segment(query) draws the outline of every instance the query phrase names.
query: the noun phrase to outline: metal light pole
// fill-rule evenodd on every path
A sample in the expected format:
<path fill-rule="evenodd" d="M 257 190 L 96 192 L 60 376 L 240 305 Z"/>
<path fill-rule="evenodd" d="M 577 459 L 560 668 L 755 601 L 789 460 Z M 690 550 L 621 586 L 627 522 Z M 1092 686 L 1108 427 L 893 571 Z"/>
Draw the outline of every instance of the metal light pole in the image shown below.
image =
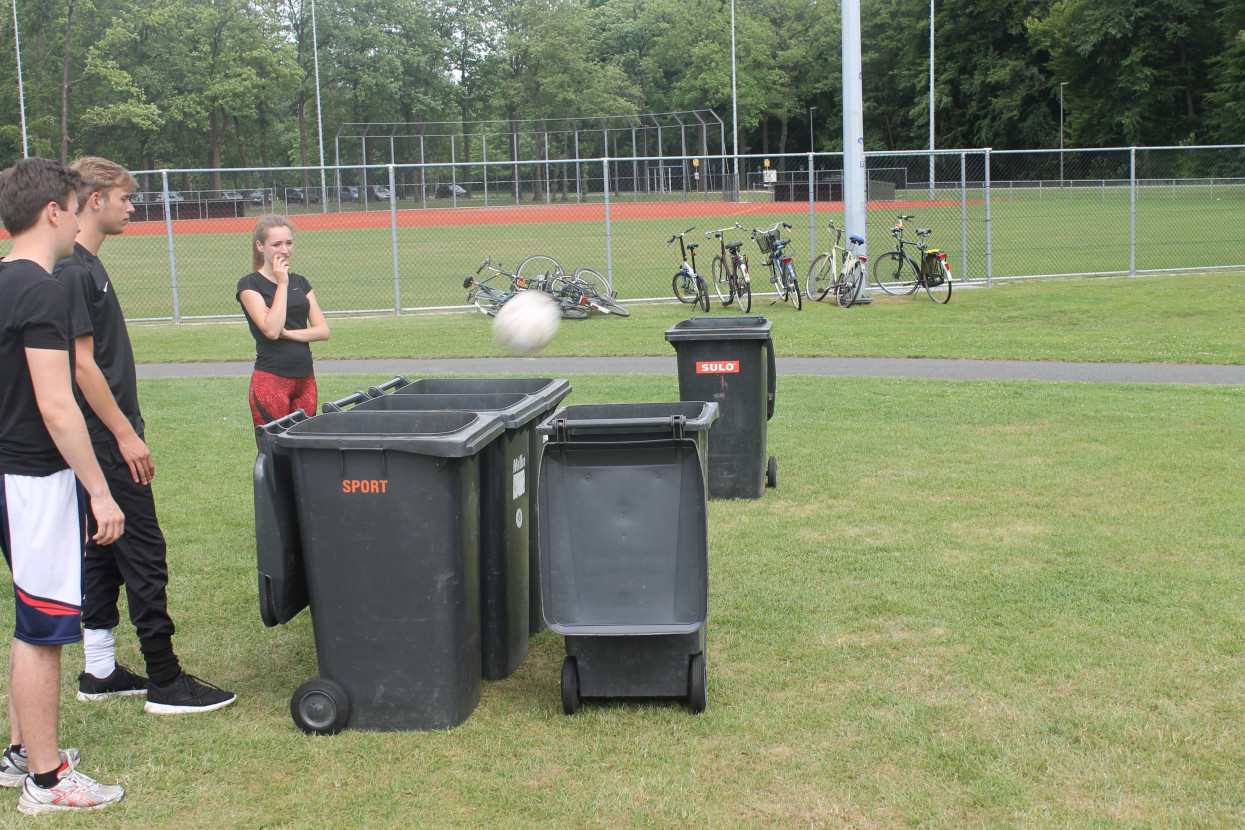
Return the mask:
<path fill-rule="evenodd" d="M 731 70 L 732 104 L 733 150 L 734 184 L 733 189 L 735 200 L 739 199 L 740 182 L 739 175 L 738 126 L 737 101 L 736 49 L 735 12 L 735 0 L 731 0 Z"/>
<path fill-rule="evenodd" d="M 16 0 L 12 3 L 15 37 L 16 61 L 19 92 L 19 102 L 21 117 L 23 152 L 23 157 L 29 157 L 28 149 L 27 126 L 24 102 L 24 86 L 22 76 L 22 68 L 20 52 L 20 42 Z"/>
<path fill-rule="evenodd" d="M 1060 187 L 1062 188 L 1064 181 L 1064 87 L 1070 82 L 1061 82 L 1060 85 Z"/>
<path fill-rule="evenodd" d="M 814 129 L 813 122 L 813 111 L 818 107 L 810 105 L 809 110 L 810 147 L 810 153 L 815 153 Z"/>
<path fill-rule="evenodd" d="M 867 213 L 866 168 L 863 129 L 863 100 L 861 59 L 860 0 L 841 0 L 842 24 L 843 154 L 843 191 L 845 226 L 848 232 L 866 238 L 866 246 L 854 246 L 858 254 L 867 254 Z M 863 280 L 852 303 L 872 303 Z"/>
<path fill-rule="evenodd" d="M 318 37 L 316 23 L 316 7 L 315 0 L 311 1 L 312 14 L 313 34 L 313 54 L 316 94 L 320 168 L 321 196 L 322 212 L 328 213 L 328 201 L 326 183 L 322 114 L 318 53 Z"/>
<path fill-rule="evenodd" d="M 929 134 L 929 197 L 932 202 L 935 198 L 935 158 L 934 154 L 935 146 L 935 68 L 935 4 L 934 0 L 930 0 L 930 30 L 929 53 Z"/>

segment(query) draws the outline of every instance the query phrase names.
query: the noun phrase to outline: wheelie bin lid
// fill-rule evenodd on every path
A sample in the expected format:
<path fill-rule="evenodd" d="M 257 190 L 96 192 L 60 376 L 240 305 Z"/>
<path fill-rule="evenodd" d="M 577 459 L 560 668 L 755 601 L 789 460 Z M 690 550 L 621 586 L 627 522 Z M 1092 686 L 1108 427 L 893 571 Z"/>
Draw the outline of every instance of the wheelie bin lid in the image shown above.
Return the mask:
<path fill-rule="evenodd" d="M 480 412 L 497 415 L 508 429 L 522 428 L 549 409 L 549 405 L 536 396 L 519 393 L 491 394 L 397 394 L 369 397 L 369 393 L 361 392 L 338 401 L 324 404 L 324 412 L 350 411 L 355 412 L 404 411 L 445 411 L 450 410 Z"/>
<path fill-rule="evenodd" d="M 571 394 L 570 380 L 543 377 L 485 378 L 423 378 L 412 381 L 403 376 L 397 376 L 391 380 L 370 389 L 368 393 L 374 397 L 390 388 L 396 394 L 497 394 L 518 393 L 539 397 L 547 410 Z"/>
<path fill-rule="evenodd" d="M 438 457 L 472 457 L 504 431 L 505 425 L 500 417 L 494 414 L 465 411 L 377 411 L 373 412 L 330 412 L 305 420 L 274 436 L 277 445 L 295 450 L 315 449 L 396 451 Z"/>
<path fill-rule="evenodd" d="M 538 434 L 552 436 L 554 440 L 584 438 L 602 434 L 648 434 L 669 437 L 673 425 L 687 433 L 708 430 L 719 415 L 717 402 L 681 401 L 675 402 L 593 404 L 574 405 L 560 408 L 536 428 Z"/>
<path fill-rule="evenodd" d="M 665 337 L 668 342 L 701 340 L 729 340 L 750 339 L 767 340 L 771 338 L 772 322 L 760 315 L 741 315 L 732 317 L 694 317 L 678 323 L 666 330 Z"/>

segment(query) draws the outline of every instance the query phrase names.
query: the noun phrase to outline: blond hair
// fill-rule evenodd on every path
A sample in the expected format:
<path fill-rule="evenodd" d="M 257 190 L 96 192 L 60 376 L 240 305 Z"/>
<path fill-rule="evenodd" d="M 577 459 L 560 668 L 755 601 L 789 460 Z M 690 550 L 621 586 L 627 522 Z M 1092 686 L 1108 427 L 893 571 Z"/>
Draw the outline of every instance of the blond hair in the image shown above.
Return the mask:
<path fill-rule="evenodd" d="M 123 188 L 128 193 L 137 189 L 137 183 L 133 175 L 120 165 L 98 156 L 83 156 L 74 160 L 69 167 L 81 176 L 81 183 L 78 188 L 79 212 L 84 208 L 91 194 L 97 192 L 104 196 L 113 188 Z"/>
<path fill-rule="evenodd" d="M 264 257 L 258 246 L 266 242 L 269 231 L 277 227 L 287 227 L 292 233 L 297 229 L 287 217 L 275 215 L 265 215 L 258 220 L 255 226 L 251 248 L 251 258 L 253 269 L 257 271 L 261 269 L 264 264 Z"/>

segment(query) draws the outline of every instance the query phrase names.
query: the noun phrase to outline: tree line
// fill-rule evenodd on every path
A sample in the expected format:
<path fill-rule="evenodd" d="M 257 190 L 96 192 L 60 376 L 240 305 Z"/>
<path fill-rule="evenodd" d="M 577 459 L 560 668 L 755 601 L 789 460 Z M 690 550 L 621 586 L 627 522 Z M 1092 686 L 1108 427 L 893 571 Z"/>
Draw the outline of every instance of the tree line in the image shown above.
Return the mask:
<path fill-rule="evenodd" d="M 731 123 L 730 0 L 316 0 L 314 22 L 325 133 L 330 139 L 341 123 L 516 120 L 712 109 Z M 30 153 L 66 160 L 83 153 L 103 154 L 136 169 L 314 165 L 318 163 L 312 0 L 17 0 Z M 1067 147 L 1245 143 L 1245 4 L 1237 0 L 935 0 L 937 144 L 946 148 L 1036 149 L 1059 146 L 1061 88 Z M 735 0 L 740 152 L 782 153 L 841 150 L 840 5 L 828 0 Z M 866 148 L 916 151 L 928 146 L 929 1 L 925 0 L 861 0 Z M 7 166 L 22 153 L 16 62 L 11 19 L 0 69 L 0 162 Z"/>

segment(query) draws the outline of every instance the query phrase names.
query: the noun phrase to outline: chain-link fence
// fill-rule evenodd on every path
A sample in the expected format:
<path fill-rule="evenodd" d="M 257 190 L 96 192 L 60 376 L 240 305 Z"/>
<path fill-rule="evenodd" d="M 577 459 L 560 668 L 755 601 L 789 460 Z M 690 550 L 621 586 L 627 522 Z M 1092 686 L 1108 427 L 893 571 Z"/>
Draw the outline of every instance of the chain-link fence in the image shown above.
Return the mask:
<path fill-rule="evenodd" d="M 508 272 L 532 255 L 551 255 L 568 270 L 586 265 L 606 274 L 622 300 L 672 299 L 671 280 L 680 264 L 678 246 L 666 244 L 671 235 L 695 226 L 699 271 L 706 273 L 721 244 L 702 232 L 731 228 L 725 238 L 744 241 L 753 263 L 755 292 L 765 285 L 760 253 L 749 232 L 786 221 L 798 272 L 833 241 L 824 226 L 831 218 L 842 228 L 842 157 L 838 154 L 792 154 L 733 158 L 677 157 L 326 168 L 142 171 L 135 218 L 126 233 L 107 242 L 103 254 L 131 319 L 190 319 L 241 316 L 234 286 L 250 269 L 251 235 L 258 215 L 289 214 L 298 228 L 292 267 L 310 280 L 326 312 L 348 314 L 466 307 L 462 280 L 488 258 Z M 1013 152 L 943 150 L 933 154 L 934 182 L 930 182 L 930 153 L 867 153 L 869 200 L 865 236 L 873 257 L 893 246 L 889 231 L 899 215 L 914 216 L 905 226 L 931 228 L 930 244 L 947 252 L 956 278 L 988 283 L 1000 279 L 1245 267 L 1234 234 L 1245 198 L 1245 146 Z"/>

